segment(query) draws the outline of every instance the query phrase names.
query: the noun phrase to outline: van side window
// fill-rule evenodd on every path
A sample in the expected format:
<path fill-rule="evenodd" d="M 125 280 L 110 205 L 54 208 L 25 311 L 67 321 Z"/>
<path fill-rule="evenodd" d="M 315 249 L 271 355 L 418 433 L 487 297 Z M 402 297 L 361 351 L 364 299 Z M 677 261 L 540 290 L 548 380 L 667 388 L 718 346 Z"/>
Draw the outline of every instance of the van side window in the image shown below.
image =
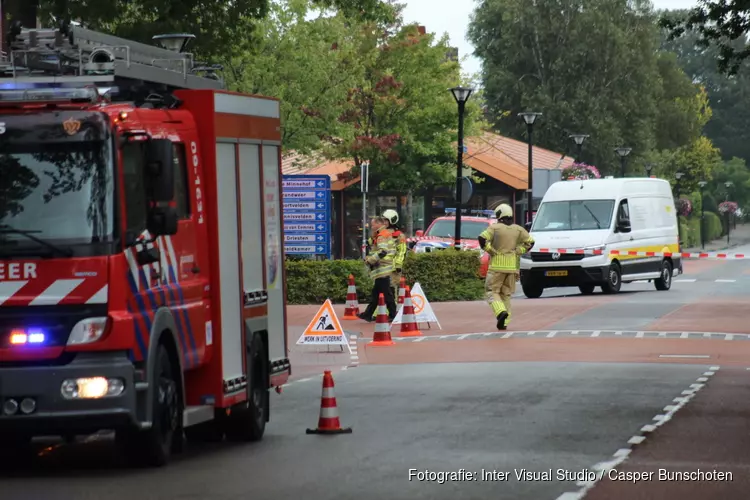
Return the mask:
<path fill-rule="evenodd" d="M 618 212 L 618 217 L 617 219 L 619 223 L 621 221 L 629 224 L 630 222 L 629 206 L 627 200 L 622 200 L 619 207 Z"/>
<path fill-rule="evenodd" d="M 138 142 L 130 142 L 123 145 L 122 152 L 126 215 L 126 230 L 131 238 L 136 238 L 146 229 L 147 215 L 147 210 L 146 195 L 143 175 L 144 159 L 144 155 L 142 143 Z"/>
<path fill-rule="evenodd" d="M 186 165 L 186 152 L 184 144 L 180 143 L 173 143 L 173 152 L 175 173 L 174 177 L 175 181 L 175 198 L 177 215 L 179 219 L 189 219 L 191 214 L 190 207 L 190 198 L 188 189 L 188 185 Z"/>

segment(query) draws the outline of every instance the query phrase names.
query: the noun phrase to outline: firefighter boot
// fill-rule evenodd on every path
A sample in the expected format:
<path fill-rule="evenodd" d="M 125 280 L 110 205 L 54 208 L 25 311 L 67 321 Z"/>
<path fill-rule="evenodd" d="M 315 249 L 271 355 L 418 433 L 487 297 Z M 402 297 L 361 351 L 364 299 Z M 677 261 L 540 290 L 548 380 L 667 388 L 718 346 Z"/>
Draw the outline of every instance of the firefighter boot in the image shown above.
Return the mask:
<path fill-rule="evenodd" d="M 497 325 L 498 330 L 506 330 L 507 328 L 506 324 L 505 323 L 509 315 L 506 310 L 497 315 L 497 322 L 496 327 Z"/>

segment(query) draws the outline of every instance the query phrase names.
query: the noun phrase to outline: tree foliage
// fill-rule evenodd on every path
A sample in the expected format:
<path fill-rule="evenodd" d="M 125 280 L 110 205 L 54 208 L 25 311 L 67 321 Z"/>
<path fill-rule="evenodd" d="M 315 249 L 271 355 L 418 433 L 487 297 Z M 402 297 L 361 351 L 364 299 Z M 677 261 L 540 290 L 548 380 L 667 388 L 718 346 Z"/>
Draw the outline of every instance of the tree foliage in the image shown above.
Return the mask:
<path fill-rule="evenodd" d="M 743 0 L 702 0 L 698 6 L 688 11 L 683 11 L 677 15 L 673 13 L 666 13 L 659 21 L 659 25 L 669 31 L 669 39 L 675 39 L 691 32 L 697 35 L 697 44 L 701 47 L 706 48 L 713 45 L 717 48 L 718 67 L 721 72 L 732 75 L 737 73 L 743 63 L 750 55 L 750 48 L 747 44 L 746 34 L 750 31 L 750 3 Z"/>
<path fill-rule="evenodd" d="M 413 190 L 426 185 L 439 184 L 448 179 L 455 154 L 455 126 L 457 122 L 457 105 L 448 89 L 460 83 L 459 65 L 447 58 L 449 47 L 445 38 L 438 40 L 431 34 L 421 34 L 415 25 L 402 25 L 399 17 L 384 29 L 376 29 L 371 25 L 359 26 L 361 41 L 359 59 L 363 64 L 361 80 L 348 92 L 345 108 L 338 121 L 346 125 L 346 133 L 335 139 L 328 151 L 331 156 L 353 159 L 358 169 L 364 162 L 369 163 L 371 185 L 385 189 Z M 467 133 L 471 132 L 479 115 L 478 108 L 479 99 L 475 97 L 467 107 L 466 119 Z"/>
<path fill-rule="evenodd" d="M 534 129 L 537 142 L 553 150 L 570 152 L 574 146 L 568 136 L 572 133 L 588 133 L 590 137 L 584 146 L 583 158 L 608 173 L 620 168 L 613 148 L 624 145 L 633 149 L 629 164 L 649 150 L 683 146 L 696 139 L 709 114 L 704 95 L 681 71 L 670 56 L 658 53 L 658 33 L 650 3 L 646 1 L 622 2 L 591 0 L 560 4 L 556 2 L 531 2 L 520 0 L 482 0 L 471 19 L 469 35 L 483 64 L 483 77 L 489 113 L 494 124 L 502 134 L 521 138 L 523 127 L 517 117 L 518 111 L 531 110 L 545 113 Z"/>
<path fill-rule="evenodd" d="M 719 56 L 719 48 L 713 45 L 706 47 L 699 45 L 700 34 L 694 30 L 685 31 L 680 37 L 670 39 L 668 30 L 662 29 L 662 50 L 674 53 L 680 66 L 692 81 L 699 83 L 706 91 L 712 112 L 711 118 L 706 125 L 704 132 L 721 151 L 725 160 L 736 156 L 750 162 L 750 115 L 746 111 L 750 106 L 750 70 L 747 63 L 741 65 L 736 73 L 731 76 L 720 72 L 716 63 Z M 687 10 L 661 12 L 663 17 L 676 18 L 687 15 Z"/>

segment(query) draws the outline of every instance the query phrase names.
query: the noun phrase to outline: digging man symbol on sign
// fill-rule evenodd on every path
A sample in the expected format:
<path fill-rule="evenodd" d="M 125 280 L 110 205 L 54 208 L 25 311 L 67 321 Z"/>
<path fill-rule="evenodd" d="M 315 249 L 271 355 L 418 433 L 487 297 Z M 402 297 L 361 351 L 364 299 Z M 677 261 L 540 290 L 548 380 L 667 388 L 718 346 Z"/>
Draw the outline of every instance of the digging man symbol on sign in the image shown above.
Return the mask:
<path fill-rule="evenodd" d="M 326 324 L 326 316 L 324 313 L 319 319 L 318 325 L 317 325 L 316 329 L 319 330 L 325 330 Z"/>

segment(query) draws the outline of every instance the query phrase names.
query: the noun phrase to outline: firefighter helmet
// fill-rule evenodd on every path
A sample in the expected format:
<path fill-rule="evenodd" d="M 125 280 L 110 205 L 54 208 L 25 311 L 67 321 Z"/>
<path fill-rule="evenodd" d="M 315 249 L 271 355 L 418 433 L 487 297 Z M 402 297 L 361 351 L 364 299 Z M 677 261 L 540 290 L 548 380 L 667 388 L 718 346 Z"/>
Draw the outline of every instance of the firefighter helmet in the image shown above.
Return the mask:
<path fill-rule="evenodd" d="M 390 223 L 392 225 L 393 225 L 397 224 L 399 220 L 399 216 L 397 212 L 392 209 L 388 209 L 383 212 L 382 216 L 387 219 Z"/>
<path fill-rule="evenodd" d="M 507 204 L 501 204 L 495 208 L 495 214 L 498 219 L 509 218 L 513 218 L 513 209 Z"/>

